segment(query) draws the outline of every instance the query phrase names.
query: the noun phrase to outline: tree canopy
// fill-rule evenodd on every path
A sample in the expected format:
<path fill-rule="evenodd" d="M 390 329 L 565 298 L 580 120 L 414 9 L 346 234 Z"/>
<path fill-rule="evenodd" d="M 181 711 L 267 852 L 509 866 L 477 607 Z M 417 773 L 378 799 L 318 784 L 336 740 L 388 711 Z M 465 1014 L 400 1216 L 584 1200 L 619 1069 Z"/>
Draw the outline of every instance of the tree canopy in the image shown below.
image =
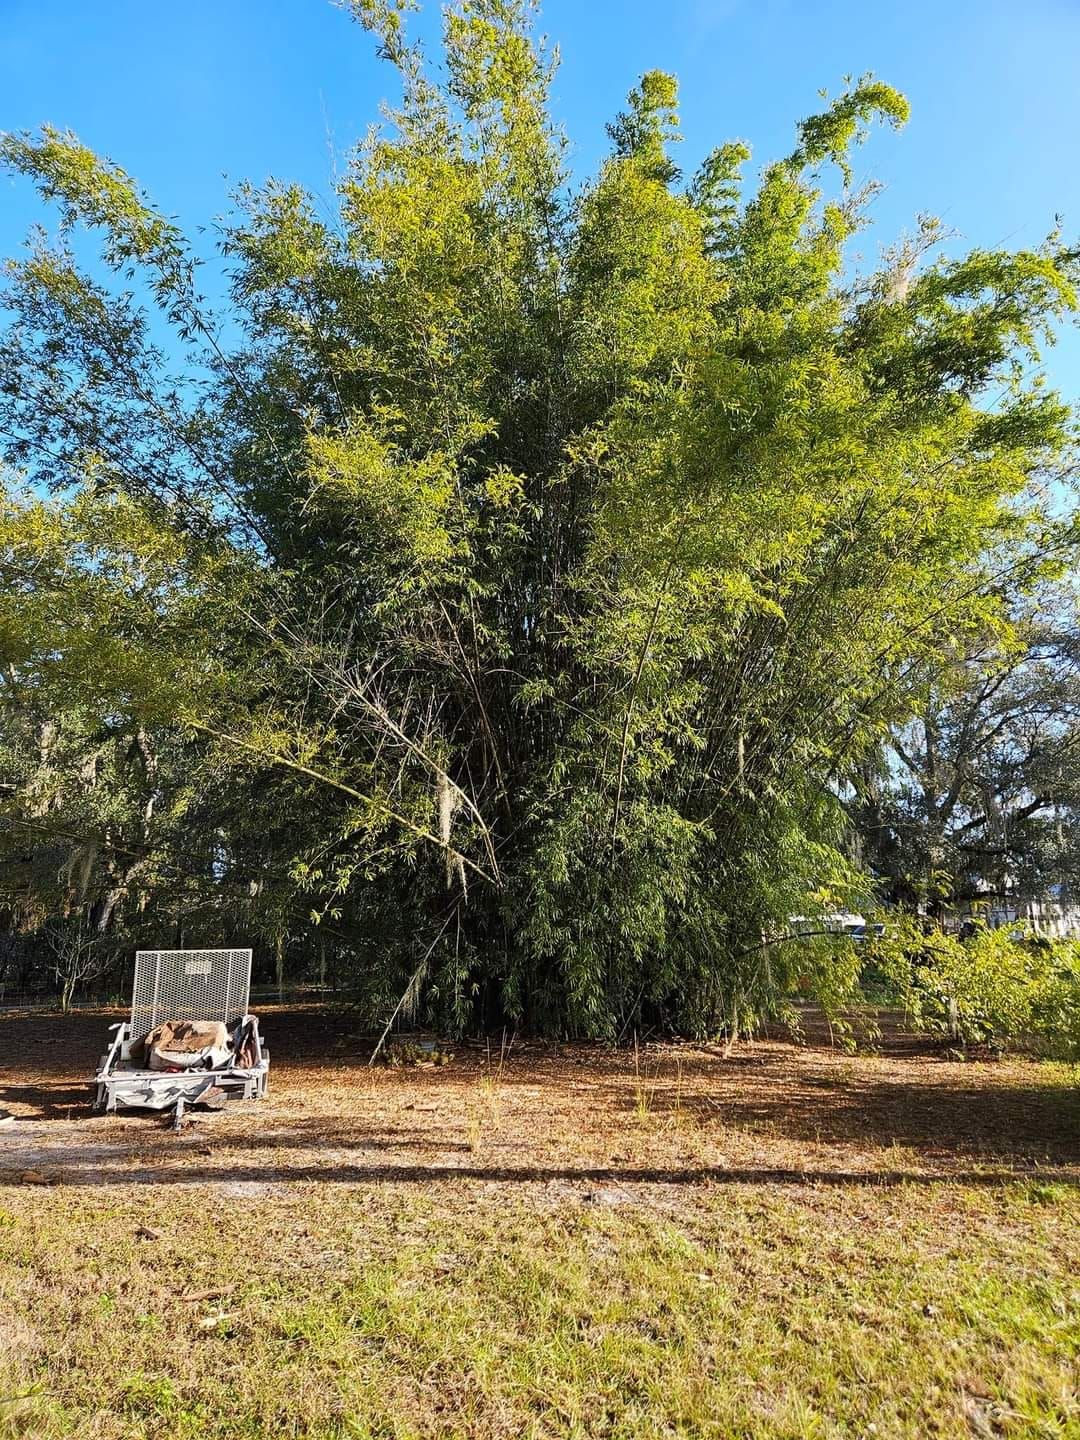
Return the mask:
<path fill-rule="evenodd" d="M 886 897 L 903 906 L 940 914 L 965 906 L 1075 901 L 1078 889 L 1080 778 L 1080 658 L 1074 599 L 1056 588 L 1030 598 L 1004 637 L 977 640 L 932 678 L 915 717 L 897 728 L 854 785 L 851 808 L 870 863 L 886 884 Z"/>
<path fill-rule="evenodd" d="M 853 186 L 850 154 L 870 125 L 903 126 L 908 103 L 888 85 L 863 77 L 799 126 L 791 152 L 747 181 L 748 146 L 722 142 L 687 179 L 675 163 L 679 104 L 674 76 L 646 73 L 609 129 L 611 150 L 595 178 L 575 181 L 548 101 L 556 67 L 523 0 L 463 0 L 445 13 L 438 71 L 409 36 L 406 0 L 351 0 L 400 83 L 400 100 L 352 151 L 329 218 L 300 186 L 244 185 L 219 237 L 231 284 L 220 316 L 201 297 L 196 253 L 125 172 L 58 129 L 3 138 L 0 159 L 58 207 L 59 229 L 7 264 L 0 360 L 0 431 L 7 476 L 0 512 L 0 756 L 10 928 L 28 930 L 74 914 L 123 939 L 249 935 L 306 965 L 318 950 L 375 1001 L 411 987 L 444 1026 L 512 1022 L 567 1033 L 616 1036 L 645 1013 L 687 1032 L 740 1026 L 771 1010 L 799 973 L 827 999 L 839 961 L 775 945 L 791 918 L 857 903 L 872 887 L 850 839 L 850 798 L 887 736 L 925 714 L 931 687 L 979 649 L 1008 644 L 1018 605 L 1069 566 L 1077 537 L 1069 501 L 1076 419 L 1040 374 L 1040 348 L 1076 308 L 1080 253 L 1053 231 L 1039 249 L 949 255 L 929 218 L 864 275 L 849 255 L 874 196 Z M 77 263 L 74 231 L 97 237 L 100 265 Z"/>

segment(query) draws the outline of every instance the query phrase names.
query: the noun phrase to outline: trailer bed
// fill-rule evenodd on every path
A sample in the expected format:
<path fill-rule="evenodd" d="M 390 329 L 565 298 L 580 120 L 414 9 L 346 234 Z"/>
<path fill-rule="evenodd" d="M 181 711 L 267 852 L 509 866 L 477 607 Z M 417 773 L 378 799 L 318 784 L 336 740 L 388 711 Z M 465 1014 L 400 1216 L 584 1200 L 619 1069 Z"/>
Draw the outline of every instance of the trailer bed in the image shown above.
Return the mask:
<path fill-rule="evenodd" d="M 269 1053 L 262 1046 L 257 1019 L 246 1012 L 250 983 L 251 950 L 137 951 L 131 1020 L 114 1024 L 109 1048 L 101 1058 L 94 1080 L 94 1109 L 111 1112 L 122 1106 L 163 1110 L 176 1108 L 178 1119 L 185 1107 L 212 1093 L 214 1101 L 262 1098 L 268 1089 Z M 144 1042 L 154 1027 L 166 1020 L 212 1020 L 222 1022 L 230 1033 L 234 1061 L 212 1069 L 204 1065 L 166 1069 L 150 1068 L 145 1063 Z"/>

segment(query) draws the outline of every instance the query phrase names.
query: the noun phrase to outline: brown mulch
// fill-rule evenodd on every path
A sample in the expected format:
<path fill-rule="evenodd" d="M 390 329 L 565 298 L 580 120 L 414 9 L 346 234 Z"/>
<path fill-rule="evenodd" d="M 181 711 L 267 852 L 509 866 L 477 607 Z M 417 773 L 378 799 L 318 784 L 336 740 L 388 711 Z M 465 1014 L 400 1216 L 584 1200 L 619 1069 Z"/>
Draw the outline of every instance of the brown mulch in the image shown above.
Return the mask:
<path fill-rule="evenodd" d="M 738 1045 L 727 1057 L 720 1048 L 664 1044 L 632 1049 L 516 1043 L 500 1062 L 499 1048 L 460 1047 L 445 1067 L 367 1068 L 368 1041 L 348 1035 L 348 1021 L 322 1007 L 263 1007 L 261 1025 L 272 1055 L 271 1094 L 265 1102 L 232 1105 L 223 1113 L 201 1115 L 179 1136 L 148 1111 L 96 1117 L 89 1110 L 89 1082 L 116 1015 L 107 1012 L 0 1016 L 0 1105 L 14 1112 L 15 1124 L 0 1133 L 0 1186 L 22 1184 L 28 1172 L 56 1184 L 81 1186 L 214 1185 L 253 1195 L 314 1183 L 403 1186 L 447 1182 L 493 1187 L 516 1183 L 542 1194 L 571 1187 L 584 1193 L 678 1195 L 680 1189 L 717 1184 L 817 1185 L 964 1182 L 994 1184 L 1024 1175 L 1080 1184 L 1080 1089 L 1063 1069 L 1020 1058 L 954 1063 L 892 1021 L 876 1049 L 849 1056 L 828 1046 L 824 1032 L 808 1026 L 809 1044 L 776 1038 Z"/>

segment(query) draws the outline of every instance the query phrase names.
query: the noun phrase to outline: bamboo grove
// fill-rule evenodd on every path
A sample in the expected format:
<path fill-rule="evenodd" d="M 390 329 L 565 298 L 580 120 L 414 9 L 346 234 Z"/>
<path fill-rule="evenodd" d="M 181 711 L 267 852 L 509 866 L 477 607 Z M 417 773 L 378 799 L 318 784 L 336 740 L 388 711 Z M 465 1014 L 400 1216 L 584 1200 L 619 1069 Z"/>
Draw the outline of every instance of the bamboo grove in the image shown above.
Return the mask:
<path fill-rule="evenodd" d="M 644 1018 L 687 1033 L 742 1027 L 777 1006 L 797 979 L 827 1001 L 851 959 L 782 944 L 790 920 L 869 900 L 874 885 L 850 840 L 849 801 L 874 755 L 961 653 L 1008 641 L 1011 615 L 1071 563 L 1074 417 L 1040 377 L 1039 348 L 1076 305 L 1078 254 L 1054 232 L 1039 250 L 952 253 L 928 218 L 866 274 L 850 258 L 875 196 L 852 181 L 852 152 L 869 126 L 902 127 L 907 102 L 876 79 L 857 80 L 798 128 L 790 154 L 753 174 L 748 147 L 722 142 L 690 176 L 679 171 L 677 85 L 668 74 L 646 73 L 610 126 L 610 152 L 593 179 L 574 178 L 548 102 L 556 67 L 523 0 L 466 0 L 444 13 L 440 66 L 423 56 L 405 0 L 352 0 L 352 12 L 383 54 L 401 98 L 350 154 L 330 214 L 297 185 L 243 186 L 217 239 L 229 291 L 211 307 L 193 249 L 123 171 L 59 130 L 5 137 L 0 157 L 59 217 L 7 266 L 0 362 L 0 434 L 6 466 L 0 514 L 0 800 L 8 929 L 42 934 L 59 918 L 118 945 L 249 938 L 296 973 L 328 973 L 385 1009 L 402 993 L 444 1027 L 505 1023 L 558 1033 L 616 1036 Z"/>

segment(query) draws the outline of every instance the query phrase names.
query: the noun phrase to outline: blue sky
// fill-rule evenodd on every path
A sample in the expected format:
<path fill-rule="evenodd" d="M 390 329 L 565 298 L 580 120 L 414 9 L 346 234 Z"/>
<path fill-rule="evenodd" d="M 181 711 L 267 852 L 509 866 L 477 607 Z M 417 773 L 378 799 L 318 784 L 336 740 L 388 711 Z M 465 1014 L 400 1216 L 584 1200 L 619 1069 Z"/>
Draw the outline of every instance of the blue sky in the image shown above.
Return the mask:
<path fill-rule="evenodd" d="M 922 210 L 937 214 L 969 245 L 1035 245 L 1061 213 L 1067 234 L 1080 237 L 1080 0 L 911 0 L 905 5 L 853 0 L 547 0 L 541 24 L 563 53 L 555 107 L 573 142 L 572 161 L 580 175 L 593 170 L 605 147 L 604 126 L 643 69 L 672 69 L 681 80 L 685 137 L 679 160 L 689 170 L 716 142 L 741 137 L 753 145 L 755 166 L 788 151 L 797 119 L 819 107 L 818 89 L 838 90 L 845 75 L 873 71 L 908 94 L 914 113 L 905 132 L 877 134 L 858 156 L 858 176 L 884 182 L 872 229 L 859 242 L 866 264 Z M 243 178 L 296 179 L 325 194 L 331 187 L 334 162 L 377 115 L 379 98 L 393 93 L 393 76 L 375 59 L 369 38 L 326 0 L 186 0 L 182 6 L 131 0 L 0 0 L 0 129 L 32 128 L 45 121 L 65 127 L 130 170 L 192 235 L 226 207 L 229 185 Z M 15 252 L 37 210 L 25 186 L 0 179 L 0 255 Z M 1080 339 L 1074 332 L 1046 357 L 1050 376 L 1070 399 L 1080 400 Z M 429 33 L 437 15 L 429 5 L 419 24 Z"/>

